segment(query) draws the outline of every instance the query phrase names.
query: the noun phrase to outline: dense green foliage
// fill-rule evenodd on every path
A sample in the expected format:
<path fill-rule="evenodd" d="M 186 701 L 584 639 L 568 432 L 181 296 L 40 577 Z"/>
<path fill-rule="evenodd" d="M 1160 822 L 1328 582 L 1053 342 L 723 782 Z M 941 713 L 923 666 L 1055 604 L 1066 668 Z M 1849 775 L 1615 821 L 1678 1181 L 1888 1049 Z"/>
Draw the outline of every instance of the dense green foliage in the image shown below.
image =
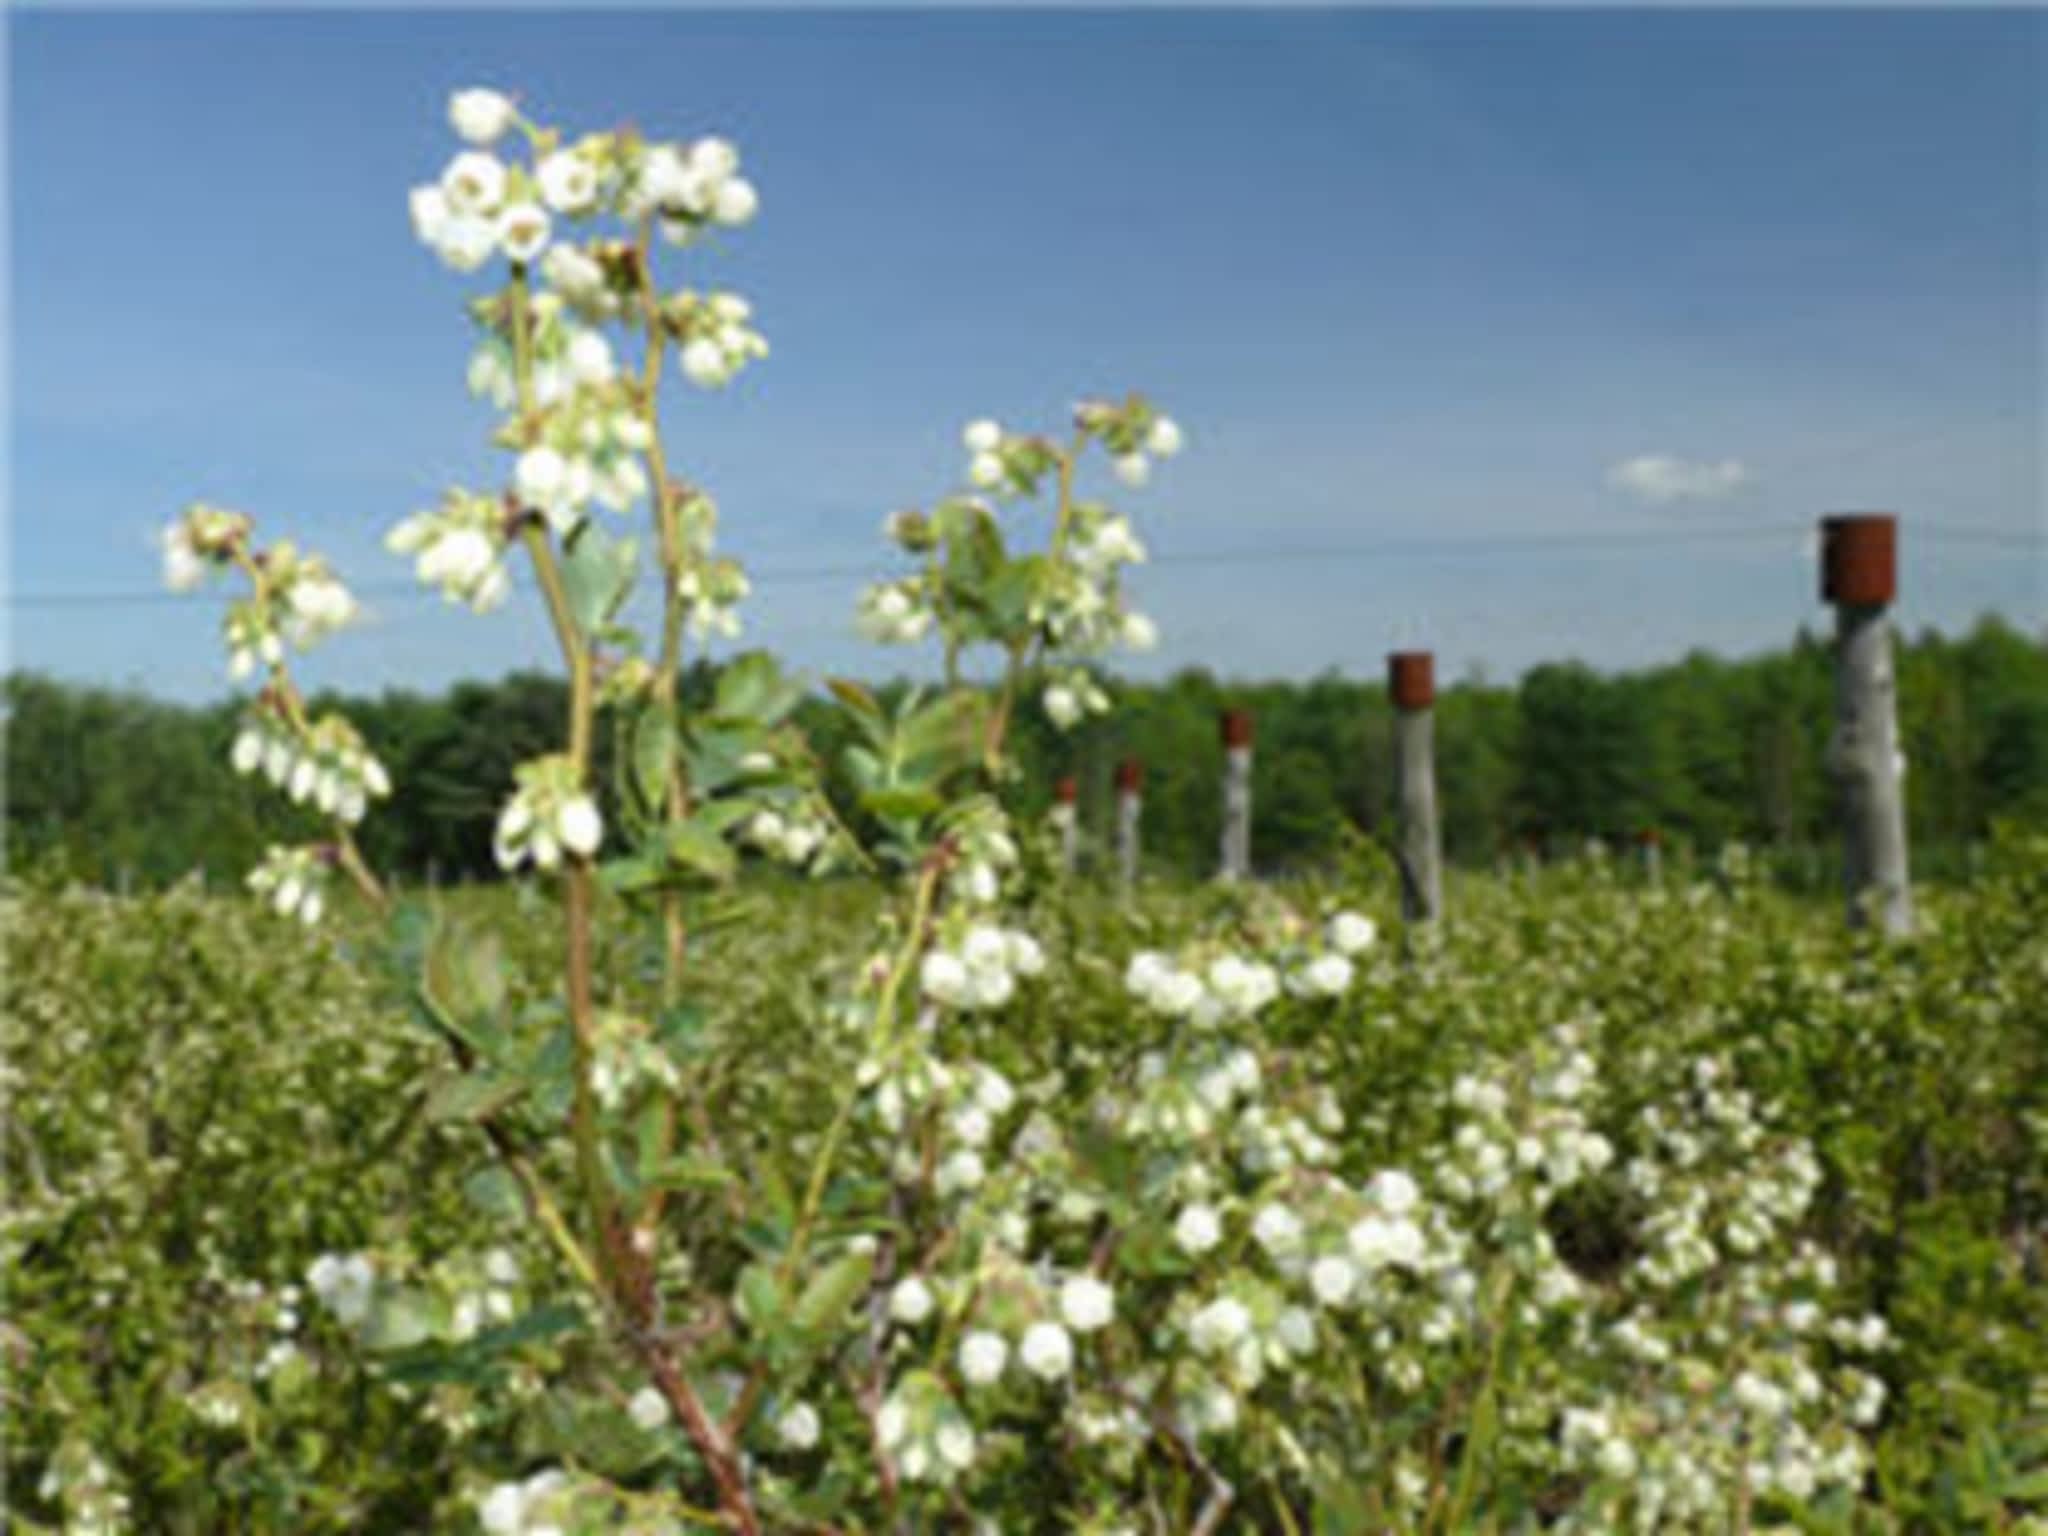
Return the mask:
<path fill-rule="evenodd" d="M 1589 836 L 1625 838 L 1646 825 L 1709 850 L 1735 839 L 1760 847 L 1805 847 L 1833 840 L 1833 790 L 1823 766 L 1834 688 L 1827 645 L 1804 635 L 1789 650 L 1738 662 L 1697 655 L 1673 666 L 1611 677 L 1577 665 L 1542 665 L 1511 688 L 1470 680 L 1444 690 L 1439 702 L 1439 767 L 1448 854 L 1459 863 L 1482 865 L 1525 837 L 1572 849 Z M 1237 686 L 1194 670 L 1161 685 L 1123 684 L 1118 713 L 1061 738 L 1034 710 L 1019 716 L 1015 742 L 1027 808 L 1063 772 L 1081 778 L 1084 824 L 1107 829 L 1115 760 L 1133 753 L 1147 762 L 1147 856 L 1162 870 L 1205 874 L 1213 865 L 1219 818 L 1217 709 L 1247 703 L 1259 719 L 1255 848 L 1261 865 L 1276 869 L 1317 862 L 1334 825 L 1381 826 L 1392 802 L 1391 717 L 1382 686 L 1337 678 Z M 265 843 L 311 823 L 279 802 L 247 794 L 226 765 L 236 708 L 191 709 L 22 675 L 8 679 L 7 832 L 15 866 L 60 852 L 84 878 L 110 882 L 123 867 L 145 882 L 175 878 L 204 860 L 235 871 L 252 864 Z M 1917 844 L 1936 848 L 1981 838 L 1994 819 L 2048 822 L 2048 650 L 1989 618 L 1959 640 L 1930 633 L 1899 646 L 1910 819 Z M 402 692 L 332 701 L 356 722 L 404 790 L 362 833 L 372 863 L 415 879 L 489 876 L 490 826 L 518 763 L 546 749 L 559 732 L 565 695 L 559 679 L 517 674 L 494 684 L 466 683 L 433 698 Z M 843 721 L 820 706 L 799 717 L 834 762 Z"/>
<path fill-rule="evenodd" d="M 45 884 L 8 893 L 4 1048 L 13 1107 L 6 1138 L 11 1448 L 6 1500 L 24 1531 L 118 1491 L 148 1530 L 462 1529 L 482 1468 L 510 1475 L 558 1458 L 600 1468 L 625 1488 L 659 1486 L 677 1474 L 673 1445 L 632 1427 L 598 1380 L 581 1400 L 522 1392 L 538 1361 L 574 1381 L 580 1344 L 570 1319 L 528 1316 L 484 1393 L 406 1357 L 378 1368 L 298 1286 L 320 1253 L 357 1249 L 452 1295 L 476 1283 L 480 1254 L 505 1248 L 542 1295 L 554 1256 L 532 1239 L 501 1179 L 473 1177 L 481 1139 L 433 1041 L 364 964 L 367 925 L 314 936 L 255 907 L 181 890 L 131 903 Z M 1889 1388 L 1858 1513 L 1839 1500 L 1796 1511 L 1806 1530 L 2030 1529 L 2048 1507 L 2048 1249 L 2048 843 L 2004 847 L 1978 885 L 1928 896 L 1925 934 L 1897 947 L 1845 935 L 1834 916 L 1755 886 L 1739 860 L 1701 882 L 1649 888 L 1613 861 L 1577 861 L 1525 880 L 1462 879 L 1442 947 L 1407 957 L 1383 944 L 1342 1000 L 1290 1003 L 1259 1024 L 1269 1062 L 1334 1087 L 1345 1113 L 1338 1168 L 1410 1167 L 1433 1190 L 1449 1157 L 1445 1087 L 1460 1074 L 1500 1075 L 1570 1020 L 1599 1067 L 1586 1113 L 1619 1154 L 1614 1171 L 1550 1213 L 1556 1246 L 1594 1296 L 1615 1289 L 1646 1236 L 1621 1167 L 1649 1147 L 1646 1112 L 1715 1061 L 1755 1099 L 1767 1134 L 1810 1141 L 1823 1179 L 1794 1236 L 1818 1241 L 1840 1262 L 1848 1307 L 1884 1316 L 1897 1343 L 1875 1363 Z M 766 1193 L 800 1182 L 811 1138 L 843 1086 L 841 1048 L 817 1013 L 828 979 L 866 949 L 875 896 L 852 886 L 799 887 L 769 877 L 695 910 L 694 1032 L 683 1049 L 693 1093 L 746 1109 L 724 1154 Z M 1020 1082 L 1052 1060 L 1073 1060 L 1106 1084 L 1155 1037 L 1105 959 L 1263 899 L 1244 892 L 1161 888 L 1131 912 L 1093 893 L 1043 886 L 1028 915 L 1052 954 L 1044 987 L 1002 1017 L 995 1059 Z M 1522 1477 L 1506 1440 L 1469 1489 L 1472 1529 L 1520 1530 L 1582 1490 Z M 549 904 L 494 891 L 457 897 L 510 935 L 514 992 L 545 985 L 557 942 Z M 1529 1407 L 1549 1436 L 1563 1336 L 1528 1334 L 1489 1377 L 1498 1402 Z M 1281 1529 L 1272 1430 L 1258 1417 L 1223 1455 L 1250 1529 Z M 723 1285 L 745 1255 L 716 1186 L 682 1194 L 687 1264 Z M 1316 1503 L 1321 1530 L 1387 1529 L 1364 1447 Z M 1008 1529 L 1074 1529 L 1080 1492 L 1054 1479 Z M 1453 1457 L 1474 1411 L 1452 1375 L 1436 1453 Z M 1125 1246 L 1158 1240 L 1172 1214 L 1133 1190 Z M 1353 870 L 1342 894 L 1386 915 L 1385 872 Z M 1055 1455 L 1027 1398 L 1011 1411 L 1027 1456 Z M 1742 1183 L 1748 1158 L 1721 1164 L 1707 1125 L 1697 1178 Z M 1724 1283 L 1714 1271 L 1682 1292 L 1704 1316 Z M 1388 1434 L 1437 1435 L 1430 1413 Z M 1127 1276 L 1119 1310 L 1142 1304 Z"/>

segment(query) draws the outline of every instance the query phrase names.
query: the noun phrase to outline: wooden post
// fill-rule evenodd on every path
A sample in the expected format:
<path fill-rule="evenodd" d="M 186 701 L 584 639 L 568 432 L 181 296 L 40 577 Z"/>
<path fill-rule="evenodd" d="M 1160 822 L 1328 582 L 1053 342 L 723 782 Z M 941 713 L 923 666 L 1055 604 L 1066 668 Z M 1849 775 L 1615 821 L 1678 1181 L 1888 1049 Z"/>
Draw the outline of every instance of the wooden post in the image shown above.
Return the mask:
<path fill-rule="evenodd" d="M 1662 867 L 1661 833 L 1655 827 L 1641 829 L 1638 836 L 1642 868 L 1646 883 L 1652 886 L 1661 885 Z"/>
<path fill-rule="evenodd" d="M 1888 610 L 1896 594 L 1897 518 L 1884 514 L 1830 516 L 1822 519 L 1821 597 L 1836 607 L 1836 726 L 1827 757 L 1840 786 L 1844 822 L 1845 890 L 1850 925 L 1860 927 L 1876 920 L 1889 936 L 1902 936 L 1913 931 L 1913 914 L 1901 779 L 1905 766 L 1898 742 L 1895 669 Z"/>
<path fill-rule="evenodd" d="M 1078 856 L 1078 778 L 1066 775 L 1055 783 L 1054 802 L 1050 816 L 1059 838 L 1059 857 L 1062 871 L 1070 875 L 1076 870 Z"/>
<path fill-rule="evenodd" d="M 1429 652 L 1396 652 L 1387 657 L 1389 689 L 1395 709 L 1396 781 L 1404 915 L 1411 923 L 1435 923 L 1442 915 L 1441 841 L 1434 770 L 1433 657 Z"/>
<path fill-rule="evenodd" d="M 1224 710 L 1219 724 L 1225 753 L 1223 789 L 1223 815 L 1219 878 L 1227 882 L 1249 878 L 1251 870 L 1251 839 L 1253 720 L 1249 711 L 1241 709 Z"/>
<path fill-rule="evenodd" d="M 1118 763 L 1116 771 L 1116 847 L 1120 883 L 1127 888 L 1134 887 L 1138 875 L 1140 856 L 1140 825 L 1142 804 L 1143 764 L 1137 757 L 1126 757 Z"/>

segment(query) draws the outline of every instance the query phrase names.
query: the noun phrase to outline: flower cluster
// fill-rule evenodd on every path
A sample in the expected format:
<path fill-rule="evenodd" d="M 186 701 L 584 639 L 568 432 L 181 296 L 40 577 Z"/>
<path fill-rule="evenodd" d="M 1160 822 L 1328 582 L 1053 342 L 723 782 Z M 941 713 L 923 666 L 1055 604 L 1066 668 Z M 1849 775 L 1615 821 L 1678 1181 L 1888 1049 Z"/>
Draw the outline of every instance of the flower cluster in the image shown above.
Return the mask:
<path fill-rule="evenodd" d="M 307 1285 L 317 1299 L 346 1327 L 358 1327 L 367 1318 L 376 1283 L 376 1270 L 368 1255 L 360 1253 L 344 1255 L 329 1252 L 321 1255 L 309 1266 L 306 1275 Z"/>
<path fill-rule="evenodd" d="M 326 908 L 326 893 L 332 870 L 331 856 L 326 848 L 317 845 L 291 848 L 271 844 L 261 863 L 249 872 L 244 882 L 253 893 L 267 901 L 280 916 L 296 916 L 308 926 L 318 923 Z"/>
<path fill-rule="evenodd" d="M 1140 487 L 1150 479 L 1150 458 L 1172 458 L 1185 444 L 1179 425 L 1138 401 L 1121 406 L 1099 401 L 1084 401 L 1075 407 L 1075 424 L 1082 433 L 1100 438 L 1111 453 L 1114 472 L 1127 486 Z M 967 480 L 978 489 L 999 494 L 1029 493 L 1055 461 L 1051 447 L 1042 439 L 1008 433 L 997 420 L 978 417 L 962 430 L 962 443 L 969 457 Z"/>
<path fill-rule="evenodd" d="M 946 878 L 945 889 L 948 900 L 957 908 L 987 907 L 996 903 L 1001 896 L 1003 878 L 1020 865 L 1020 851 L 1006 816 L 994 800 L 984 800 L 961 818 L 953 833 L 958 860 Z"/>
<path fill-rule="evenodd" d="M 621 373 L 612 344 L 599 327 L 578 323 L 589 316 L 572 294 L 544 289 L 530 296 L 525 307 L 523 337 L 528 365 L 527 386 L 532 407 L 548 411 L 587 396 L 592 404 L 616 404 L 627 397 L 619 384 Z M 513 307 L 501 300 L 480 300 L 472 309 L 483 331 L 468 365 L 467 384 L 472 394 L 489 399 L 498 409 L 509 411 L 520 405 L 518 321 Z M 604 429 L 586 422 L 582 424 L 590 433 Z"/>
<path fill-rule="evenodd" d="M 886 538 L 923 564 L 919 572 L 868 586 L 857 599 L 856 628 L 878 644 L 914 643 L 938 629 L 954 662 L 967 646 L 988 643 L 1007 653 L 1008 689 L 1028 674 L 1048 718 L 1062 731 L 1109 710 L 1109 697 L 1088 664 L 1117 648 L 1147 652 L 1158 645 L 1158 625 L 1124 600 L 1123 573 L 1146 559 L 1146 550 L 1130 521 L 1097 502 L 1077 500 L 1073 492 L 1080 455 L 1092 440 L 1111 450 L 1119 475 L 1140 481 L 1148 471 L 1143 444 L 1169 455 L 1181 446 L 1180 429 L 1137 396 L 1119 406 L 1087 401 L 1076 408 L 1076 436 L 1065 447 L 1046 437 L 1012 433 L 991 418 L 973 420 L 961 431 L 971 492 L 946 498 L 929 510 L 894 511 L 883 521 Z M 995 508 L 979 493 L 1005 500 L 1035 496 L 1048 482 L 1056 482 L 1058 502 L 1049 541 L 1041 554 L 1015 554 Z"/>
<path fill-rule="evenodd" d="M 385 538 L 386 547 L 396 554 L 416 556 L 415 571 L 422 584 L 439 587 L 448 601 L 467 604 L 474 612 L 483 613 L 500 606 L 511 590 L 511 577 L 504 558 L 508 545 L 504 507 L 494 500 L 451 489 L 438 508 L 416 512 L 392 528 Z"/>
<path fill-rule="evenodd" d="M 540 513 L 557 532 L 566 535 L 583 521 L 593 501 L 620 513 L 628 510 L 648 493 L 649 479 L 641 457 L 652 445 L 652 430 L 617 374 L 608 343 L 595 331 L 579 329 L 566 318 L 556 295 L 541 293 L 531 303 L 539 360 L 533 376 L 534 402 L 546 413 L 514 465 L 513 490 L 520 503 Z M 472 368 L 472 379 L 495 391 L 509 385 L 511 363 L 507 360 L 504 373 Z M 501 342 L 487 339 L 479 359 L 493 359 Z M 566 362 L 557 367 L 549 353 L 558 349 Z"/>
<path fill-rule="evenodd" d="M 858 601 L 856 627 L 863 637 L 880 644 L 908 644 L 920 641 L 929 630 L 936 615 L 926 596 L 922 579 L 914 578 L 876 584 L 864 589 Z"/>
<path fill-rule="evenodd" d="M 705 230 L 749 223 L 759 203 L 732 144 L 714 136 L 683 143 L 648 142 L 630 129 L 567 140 L 559 130 L 527 119 L 510 97 L 489 89 L 457 92 L 449 117 L 466 144 L 436 181 L 412 191 L 414 230 L 451 267 L 471 272 L 499 253 L 513 262 L 511 285 L 470 305 L 481 331 L 469 368 L 469 387 L 510 415 L 498 438 L 516 453 L 510 493 L 517 507 L 537 513 L 566 541 L 599 505 L 623 513 L 649 497 L 660 467 L 651 382 L 671 345 L 687 378 L 707 388 L 721 385 L 768 350 L 746 298 L 728 291 L 657 290 L 645 238 L 655 228 L 673 243 L 690 244 Z M 508 580 L 501 557 L 513 528 L 481 498 L 455 492 L 436 513 L 415 515 L 392 532 L 392 548 L 417 556 L 420 577 L 481 612 L 503 601 Z M 712 559 L 689 525 L 707 521 L 688 504 L 705 500 L 670 484 L 655 517 L 681 516 L 683 554 L 662 546 L 673 593 L 697 637 L 738 634 L 737 606 L 749 587 L 736 563 Z M 644 332 L 645 366 L 624 367 L 606 328 L 618 322 Z M 528 157 L 503 156 L 503 140 L 516 131 L 525 141 Z M 574 227 L 608 217 L 622 222 L 617 233 Z"/>
<path fill-rule="evenodd" d="M 1175 457 L 1184 447 L 1184 435 L 1176 422 L 1137 401 L 1121 406 L 1101 401 L 1084 401 L 1075 408 L 1076 424 L 1083 430 L 1099 436 L 1112 455 L 1116 476 L 1127 485 L 1138 488 L 1149 482 L 1152 460 Z"/>
<path fill-rule="evenodd" d="M 975 1431 L 941 1381 L 930 1372 L 912 1372 L 903 1377 L 875 1414 L 875 1439 L 907 1482 L 945 1485 L 973 1466 L 977 1447 Z"/>
<path fill-rule="evenodd" d="M 1589 1128 L 1580 1102 L 1594 1082 L 1594 1066 L 1576 1029 L 1566 1025 L 1551 1033 L 1550 1046 L 1562 1059 L 1554 1068 L 1531 1073 L 1518 1092 L 1499 1082 L 1462 1074 L 1450 1088 L 1450 1105 L 1466 1118 L 1454 1136 L 1452 1164 L 1442 1176 L 1443 1187 L 1454 1199 L 1546 1203 L 1560 1191 L 1606 1168 L 1615 1155 L 1607 1137 Z"/>
<path fill-rule="evenodd" d="M 652 217 L 670 239 L 686 244 L 707 227 L 745 225 L 758 209 L 758 194 L 739 173 L 739 155 L 728 142 L 711 137 L 688 144 L 645 144 L 629 134 L 593 134 L 565 147 L 558 134 L 526 121 L 508 96 L 485 88 L 455 92 L 449 107 L 450 123 L 469 147 L 456 154 L 436 181 L 414 188 L 409 199 L 415 235 L 455 271 L 474 272 L 498 253 L 518 264 L 543 261 L 556 235 L 555 220 L 583 221 L 608 212 L 632 221 Z M 525 133 L 534 158 L 524 163 L 502 159 L 494 150 L 515 127 Z"/>
<path fill-rule="evenodd" d="M 494 834 L 493 853 L 500 867 L 511 871 L 530 859 L 539 869 L 550 870 L 559 865 L 565 852 L 574 857 L 589 858 L 602 842 L 603 823 L 594 798 L 585 788 L 575 764 L 566 754 L 533 759 L 515 769 L 515 792 L 500 812 Z"/>
<path fill-rule="evenodd" d="M 966 480 L 977 489 L 999 494 L 1029 491 L 1051 465 L 1051 450 L 1042 440 L 1010 435 L 994 419 L 980 418 L 969 423 L 962 429 L 962 443 L 969 457 Z"/>
<path fill-rule="evenodd" d="M 267 697 L 245 716 L 230 748 L 230 762 L 236 772 L 246 776 L 260 770 L 273 785 L 283 789 L 294 803 L 313 802 L 321 811 L 351 825 L 362 821 L 370 799 L 388 797 L 393 789 L 388 773 L 347 719 L 332 714 L 305 728 L 286 715 Z"/>
<path fill-rule="evenodd" d="M 68 1439 L 51 1459 L 37 1485 L 37 1495 L 44 1500 L 59 1502 L 63 1510 L 63 1530 L 71 1536 L 115 1536 L 132 1529 L 132 1500 L 119 1486 L 109 1465 L 82 1439 Z"/>
<path fill-rule="evenodd" d="M 519 1481 L 497 1484 L 484 1493 L 477 1502 L 477 1515 L 484 1531 L 491 1536 L 554 1536 L 565 1528 L 561 1522 L 567 1512 L 564 1497 L 569 1488 L 569 1478 L 559 1469 L 550 1468 Z"/>
<path fill-rule="evenodd" d="M 240 562 L 249 570 L 254 590 L 250 596 L 231 605 L 223 623 L 231 677 L 244 679 L 260 664 L 274 667 L 282 663 L 286 641 L 302 650 L 353 621 L 360 611 L 357 602 L 321 557 L 300 553 L 288 540 L 258 554 L 248 548 L 252 522 L 247 515 L 196 502 L 168 526 L 162 536 L 164 578 L 171 590 L 191 590 L 209 574 Z"/>
<path fill-rule="evenodd" d="M 763 809 L 750 818 L 745 827 L 745 840 L 767 855 L 797 868 L 805 867 L 830 840 L 831 829 L 821 816 L 807 809 L 797 809 L 787 813 L 772 809 Z"/>
<path fill-rule="evenodd" d="M 925 996 L 938 1004 L 961 1009 L 988 1009 L 1001 1007 L 1014 996 L 1017 979 L 1039 976 L 1045 968 L 1044 952 L 1029 933 L 978 921 L 963 929 L 952 944 L 930 948 L 920 964 L 920 983 Z"/>
<path fill-rule="evenodd" d="M 1076 502 L 1070 509 L 1065 539 L 1059 542 L 1043 588 L 1032 606 L 1032 619 L 1043 627 L 1050 643 L 1068 655 L 1098 657 L 1118 648 L 1136 652 L 1151 651 L 1158 643 L 1157 626 L 1149 617 L 1129 607 L 1122 584 L 1125 569 L 1144 563 L 1149 553 L 1128 520 L 1096 502 Z"/>
<path fill-rule="evenodd" d="M 229 564 L 246 545 L 252 526 L 248 515 L 196 502 L 166 526 L 161 536 L 163 571 L 166 586 L 174 591 L 190 591 L 201 585 L 208 573 Z"/>
<path fill-rule="evenodd" d="M 1078 667 L 1066 671 L 1045 687 L 1041 699 L 1048 718 L 1061 730 L 1070 730 L 1088 716 L 1106 714 L 1110 708 L 1109 697 L 1088 672 Z"/>
<path fill-rule="evenodd" d="M 617 1010 L 601 1010 L 595 1018 L 592 1039 L 591 1085 L 600 1102 L 610 1109 L 624 1104 L 639 1090 L 649 1085 L 672 1091 L 681 1085 L 681 1075 L 673 1059 L 664 1051 L 644 1020 Z"/>
<path fill-rule="evenodd" d="M 770 354 L 766 340 L 751 324 L 753 313 L 751 303 L 738 294 L 719 290 L 703 295 L 686 289 L 670 297 L 661 308 L 666 331 L 680 344 L 680 362 L 686 377 L 704 389 L 726 385 L 748 362 L 764 359 Z"/>
<path fill-rule="evenodd" d="M 1125 971 L 1126 990 L 1156 1012 L 1210 1026 L 1224 1019 L 1249 1019 L 1280 995 L 1281 986 L 1278 972 L 1265 962 L 1225 951 L 1204 962 L 1199 953 L 1179 959 L 1148 949 L 1133 955 Z"/>
<path fill-rule="evenodd" d="M 737 638 L 743 626 L 737 607 L 751 592 L 751 583 L 737 561 L 714 554 L 718 516 L 714 500 L 700 492 L 684 496 L 676 510 L 683 557 L 675 578 L 675 591 L 685 605 L 685 620 L 692 634 L 703 639 L 714 635 Z"/>
<path fill-rule="evenodd" d="M 986 1169 L 981 1156 L 989 1145 L 997 1123 L 1007 1116 L 1018 1100 L 1015 1086 L 996 1068 L 971 1060 L 948 1065 L 925 1048 L 899 1054 L 891 1063 L 872 1055 L 862 1062 L 856 1078 L 863 1088 L 873 1088 L 873 1106 L 878 1122 L 890 1131 L 900 1130 L 912 1112 L 944 1104 L 948 1110 L 938 1130 L 955 1145 L 954 1156 L 969 1155 L 974 1161 L 955 1165 L 949 1181 L 961 1189 L 978 1185 Z M 918 1044 L 927 1047 L 936 1032 L 937 1010 L 926 1009 L 919 1017 Z M 942 1166 L 941 1180 L 949 1178 Z"/>
<path fill-rule="evenodd" d="M 283 660 L 285 642 L 304 650 L 355 620 L 360 610 L 353 597 L 320 556 L 301 554 L 290 541 L 281 541 L 252 560 L 257 572 L 253 596 L 232 604 L 222 626 L 230 654 L 229 673 L 236 679 L 246 678 L 260 664 L 276 668 Z"/>
<path fill-rule="evenodd" d="M 715 636 L 737 639 L 743 628 L 737 606 L 751 593 L 751 582 L 737 562 L 729 559 L 718 559 L 698 563 L 684 569 L 676 579 L 676 592 L 686 605 L 686 616 L 691 632 L 700 639 Z"/>
<path fill-rule="evenodd" d="M 688 244 L 710 226 L 738 227 L 749 223 L 758 211 L 759 197 L 752 184 L 740 176 L 739 152 L 726 140 L 710 136 L 687 144 L 655 144 L 639 157 L 638 174 L 621 211 L 630 218 L 652 213 L 660 222 L 665 236 L 677 244 Z"/>

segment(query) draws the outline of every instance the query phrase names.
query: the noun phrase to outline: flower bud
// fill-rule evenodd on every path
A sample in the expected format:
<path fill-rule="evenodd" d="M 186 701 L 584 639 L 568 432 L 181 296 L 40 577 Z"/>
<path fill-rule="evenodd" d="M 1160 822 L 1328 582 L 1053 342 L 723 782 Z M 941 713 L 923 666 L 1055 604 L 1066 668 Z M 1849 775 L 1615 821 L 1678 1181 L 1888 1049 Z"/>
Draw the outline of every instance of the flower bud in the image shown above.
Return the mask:
<path fill-rule="evenodd" d="M 514 124 L 517 111 L 509 97 L 497 91 L 484 88 L 471 88 L 454 93 L 450 99 L 448 113 L 450 124 L 465 141 L 478 146 L 488 146 L 500 138 Z"/>
<path fill-rule="evenodd" d="M 555 826 L 562 845 L 577 856 L 588 857 L 596 852 L 602 840 L 602 822 L 594 801 L 586 794 L 579 794 L 564 802 L 556 814 Z"/>
<path fill-rule="evenodd" d="M 713 217 L 718 223 L 730 227 L 740 227 L 752 221 L 758 211 L 759 197 L 753 185 L 744 179 L 734 178 L 722 184 L 715 195 L 713 206 Z"/>

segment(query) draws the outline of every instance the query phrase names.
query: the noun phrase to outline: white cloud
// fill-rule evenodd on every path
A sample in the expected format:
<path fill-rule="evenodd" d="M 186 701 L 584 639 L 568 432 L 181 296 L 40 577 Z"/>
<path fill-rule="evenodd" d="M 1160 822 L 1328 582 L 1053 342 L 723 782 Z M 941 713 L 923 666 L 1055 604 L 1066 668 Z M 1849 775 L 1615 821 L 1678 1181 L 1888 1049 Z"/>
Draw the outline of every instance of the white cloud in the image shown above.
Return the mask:
<path fill-rule="evenodd" d="M 1614 464 L 1607 472 L 1607 485 L 1655 506 L 1679 502 L 1724 500 L 1746 488 L 1751 482 L 1750 472 L 1740 461 L 1728 459 L 1717 462 L 1690 461 L 1661 455 L 1643 455 Z"/>

